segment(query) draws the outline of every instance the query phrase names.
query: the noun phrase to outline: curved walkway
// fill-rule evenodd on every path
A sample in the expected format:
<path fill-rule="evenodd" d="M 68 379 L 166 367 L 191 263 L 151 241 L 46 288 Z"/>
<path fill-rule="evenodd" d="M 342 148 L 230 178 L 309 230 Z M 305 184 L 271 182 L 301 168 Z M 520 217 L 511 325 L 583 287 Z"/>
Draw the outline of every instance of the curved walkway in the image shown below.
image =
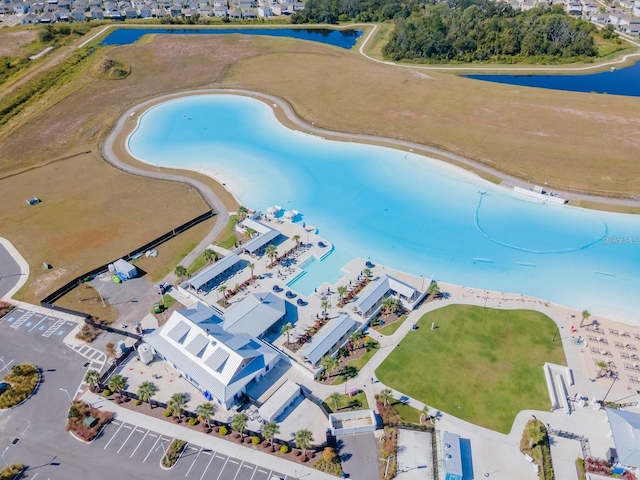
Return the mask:
<path fill-rule="evenodd" d="M 640 53 L 627 54 L 618 59 L 596 64 L 579 67 L 550 67 L 546 66 L 536 67 L 521 67 L 499 66 L 483 65 L 485 66 L 461 66 L 439 65 L 441 66 L 406 64 L 380 60 L 372 57 L 364 52 L 364 48 L 374 34 L 379 25 L 375 24 L 363 42 L 359 49 L 359 53 L 364 57 L 371 61 L 390 66 L 414 69 L 447 71 L 456 72 L 481 71 L 494 72 L 494 71 L 509 72 L 540 72 L 544 73 L 565 72 L 581 72 L 599 69 L 603 67 L 612 66 L 623 64 L 629 60 L 640 56 Z M 623 35 L 624 40 L 640 48 L 640 44 L 634 41 L 626 35 Z"/>
<path fill-rule="evenodd" d="M 15 247 L 7 239 L 0 237 L 0 299 L 10 299 L 27 281 L 29 274 L 29 265 Z"/>

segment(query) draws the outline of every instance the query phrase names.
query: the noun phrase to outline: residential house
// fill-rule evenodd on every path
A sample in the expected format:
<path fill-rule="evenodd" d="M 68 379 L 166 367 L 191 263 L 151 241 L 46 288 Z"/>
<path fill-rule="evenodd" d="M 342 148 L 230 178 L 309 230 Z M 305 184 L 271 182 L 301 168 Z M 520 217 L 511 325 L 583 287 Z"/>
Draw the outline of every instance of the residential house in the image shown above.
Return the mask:
<path fill-rule="evenodd" d="M 258 381 L 281 360 L 281 356 L 273 347 L 246 333 L 233 334 L 224 330 L 222 321 L 212 308 L 198 302 L 188 309 L 174 311 L 167 323 L 144 338 L 160 357 L 171 365 L 188 381 L 202 391 L 205 397 L 229 409 L 244 393 L 248 384 Z"/>
<path fill-rule="evenodd" d="M 243 9 L 242 12 L 242 17 L 245 19 L 256 19 L 257 17 L 257 13 L 256 9 L 251 8 L 249 9 Z"/>
<path fill-rule="evenodd" d="M 74 21 L 79 22 L 85 21 L 88 19 L 84 10 L 79 8 L 74 8 L 71 12 L 71 17 Z"/>
<path fill-rule="evenodd" d="M 274 16 L 273 10 L 272 9 L 269 3 L 265 2 L 259 6 L 258 9 L 258 16 L 262 18 L 268 18 Z"/>
<path fill-rule="evenodd" d="M 570 15 L 582 15 L 582 5 L 579 3 L 575 1 L 571 1 L 567 3 L 566 8 L 566 12 Z"/>
<path fill-rule="evenodd" d="M 29 14 L 22 18 L 20 22 L 23 25 L 30 25 L 40 23 L 39 21 L 39 17 L 34 13 L 29 13 Z"/>
<path fill-rule="evenodd" d="M 129 7 L 124 8 L 123 12 L 126 19 L 134 19 L 138 18 L 138 13 L 136 9 L 131 6 L 127 6 Z"/>
<path fill-rule="evenodd" d="M 172 5 L 169 10 L 170 13 L 172 17 L 181 17 L 182 13 L 182 7 L 179 5 Z"/>
<path fill-rule="evenodd" d="M 85 0 L 75 0 L 72 5 L 72 10 L 75 9 L 81 9 L 81 10 L 86 12 L 88 9 L 88 2 Z"/>
<path fill-rule="evenodd" d="M 227 1 L 225 0 L 214 0 L 213 5 L 214 7 L 218 7 L 222 6 L 227 7 Z"/>
<path fill-rule="evenodd" d="M 146 6 L 146 2 L 143 0 L 131 0 L 131 6 L 137 10 L 138 9 L 144 6 Z"/>
<path fill-rule="evenodd" d="M 206 6 L 210 6 L 211 4 L 210 0 L 199 0 L 198 3 L 198 7 L 200 8 Z"/>
<path fill-rule="evenodd" d="M 159 6 L 155 9 L 152 9 L 152 15 L 158 18 L 163 18 L 168 16 L 171 14 L 163 7 Z"/>
<path fill-rule="evenodd" d="M 103 20 L 104 18 L 104 13 L 102 9 L 98 7 L 92 7 L 89 12 L 92 20 Z"/>
<path fill-rule="evenodd" d="M 241 10 L 237 8 L 234 8 L 228 11 L 228 16 L 231 18 L 239 19 L 242 18 L 242 12 Z"/>
<path fill-rule="evenodd" d="M 595 13 L 597 14 L 593 14 L 589 17 L 592 22 L 600 24 L 607 24 L 609 21 L 609 15 L 606 13 Z"/>
<path fill-rule="evenodd" d="M 29 8 L 30 13 L 39 14 L 40 14 L 44 12 L 45 4 L 44 2 L 36 2 L 31 4 L 30 9 Z"/>
<path fill-rule="evenodd" d="M 631 16 L 626 15 L 622 15 L 619 21 L 618 28 L 625 33 L 629 35 L 637 35 L 640 31 L 640 18 L 636 18 Z"/>
<path fill-rule="evenodd" d="M 619 0 L 619 4 L 621 8 L 627 12 L 631 12 L 635 6 L 635 1 L 633 0 Z"/>
<path fill-rule="evenodd" d="M 224 18 L 228 16 L 228 10 L 226 6 L 217 6 L 213 8 L 214 15 L 215 17 L 220 18 Z"/>
<path fill-rule="evenodd" d="M 88 3 L 88 5 L 89 9 L 96 8 L 102 8 L 103 1 L 101 0 L 89 0 Z"/>
<path fill-rule="evenodd" d="M 640 17 L 640 4 L 636 5 L 635 5 L 632 11 L 633 16 Z"/>
<path fill-rule="evenodd" d="M 46 12 L 40 16 L 40 23 L 43 24 L 51 24 L 55 23 L 56 19 L 56 16 L 51 12 Z"/>
<path fill-rule="evenodd" d="M 60 9 L 53 13 L 54 14 L 57 22 L 68 22 L 70 18 L 70 12 L 64 9 Z"/>
<path fill-rule="evenodd" d="M 17 1 L 13 3 L 13 12 L 18 15 L 21 15 L 29 12 L 30 6 L 29 4 L 20 0 Z"/>
<path fill-rule="evenodd" d="M 198 13 L 196 9 L 188 8 L 189 7 L 182 9 L 182 16 L 187 19 L 197 17 Z"/>
<path fill-rule="evenodd" d="M 66 12 L 70 12 L 71 8 L 72 10 L 71 3 L 69 0 L 59 0 L 58 7 L 59 9 L 63 9 L 68 11 Z"/>
<path fill-rule="evenodd" d="M 152 18 L 152 9 L 145 5 L 137 9 L 138 16 L 141 18 L 145 19 Z"/>
<path fill-rule="evenodd" d="M 213 10 L 213 8 L 209 5 L 205 5 L 198 8 L 198 12 L 201 17 L 205 18 L 209 18 L 213 16 L 214 15 Z"/>

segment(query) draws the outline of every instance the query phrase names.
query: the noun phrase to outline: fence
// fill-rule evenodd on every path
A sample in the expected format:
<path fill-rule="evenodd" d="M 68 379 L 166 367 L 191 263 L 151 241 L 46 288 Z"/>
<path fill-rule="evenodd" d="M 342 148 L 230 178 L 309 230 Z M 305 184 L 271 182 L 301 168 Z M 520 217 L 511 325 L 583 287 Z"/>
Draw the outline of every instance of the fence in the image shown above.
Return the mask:
<path fill-rule="evenodd" d="M 54 302 L 58 300 L 81 284 L 94 276 L 108 271 L 108 265 L 116 260 L 112 260 L 106 264 L 100 266 L 75 278 L 53 292 L 43 299 L 40 303 L 44 307 L 71 314 L 87 317 L 86 314 L 72 310 L 53 306 Z M 140 247 L 120 258 L 128 260 L 140 253 L 156 247 L 180 234 L 194 226 L 214 216 L 215 212 L 211 210 L 183 224 Z"/>
<path fill-rule="evenodd" d="M 119 357 L 114 361 L 106 372 L 100 377 L 99 382 L 102 385 L 106 383 L 108 379 L 111 375 L 123 362 L 127 360 L 131 353 L 135 352 L 139 346 L 142 342 L 142 339 L 138 339 L 134 345 L 130 347 Z"/>

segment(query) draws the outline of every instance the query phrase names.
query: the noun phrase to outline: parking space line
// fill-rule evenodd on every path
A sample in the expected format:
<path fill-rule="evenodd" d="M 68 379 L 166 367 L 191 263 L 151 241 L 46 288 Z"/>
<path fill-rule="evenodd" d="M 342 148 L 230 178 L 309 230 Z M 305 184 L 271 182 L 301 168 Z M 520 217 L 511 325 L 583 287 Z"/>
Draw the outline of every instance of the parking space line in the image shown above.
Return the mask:
<path fill-rule="evenodd" d="M 236 459 L 229 459 L 230 462 L 236 465 L 240 464 L 236 461 L 234 460 Z"/>
<path fill-rule="evenodd" d="M 109 441 L 105 446 L 104 448 L 106 451 L 106 449 L 117 434 L 124 425 L 124 423 L 122 423 L 118 428 L 114 435 L 113 435 Z"/>
<path fill-rule="evenodd" d="M 63 325 L 66 321 L 64 320 L 57 319 L 57 320 L 42 336 L 47 338 L 51 336 L 59 327 Z"/>
<path fill-rule="evenodd" d="M 216 452 L 212 452 L 211 458 L 210 459 L 201 477 L 200 476 L 200 480 L 204 480 L 203 479 L 209 467 L 213 460 L 216 456 Z"/>
<path fill-rule="evenodd" d="M 41 323 L 48 318 L 48 315 L 45 315 L 41 320 L 28 330 L 30 332 L 36 328 Z"/>
<path fill-rule="evenodd" d="M 16 329 L 20 327 L 26 320 L 35 314 L 35 312 L 31 311 L 27 311 L 11 325 L 11 327 Z"/>
<path fill-rule="evenodd" d="M 184 477 L 186 477 L 188 476 L 190 472 L 193 467 L 199 456 L 202 451 L 202 447 L 201 446 L 196 456 L 188 470 Z"/>
<path fill-rule="evenodd" d="M 134 450 L 131 455 L 130 458 L 132 458 L 135 453 L 145 439 L 149 433 L 149 430 L 147 430 L 145 434 L 142 439 L 141 439 L 139 443 Z"/>
<path fill-rule="evenodd" d="M 162 435 L 160 434 L 159 433 L 158 437 L 149 451 L 143 461 L 144 464 L 148 458 L 154 450 L 155 449 L 158 442 L 159 441 L 162 439 Z"/>
<path fill-rule="evenodd" d="M 220 470 L 220 472 L 216 480 L 219 480 L 220 476 L 221 476 L 223 471 L 226 466 L 227 462 L 229 461 L 230 457 L 227 457 L 227 460 L 226 460 L 224 465 L 223 466 Z"/>
<path fill-rule="evenodd" d="M 253 473 L 249 480 L 253 480 L 253 479 L 255 475 L 258 471 L 259 470 L 257 466 L 255 467 L 257 468 L 255 468 Z"/>
<path fill-rule="evenodd" d="M 119 454 L 122 449 L 136 430 L 138 429 L 136 428 L 131 428 L 131 431 L 129 435 L 121 446 L 116 453 L 118 453 Z"/>
<path fill-rule="evenodd" d="M 0 318 L 0 323 L 6 319 L 9 318 L 7 317 L 19 308 L 15 307 L 14 308 L 10 310 L 7 314 Z"/>
<path fill-rule="evenodd" d="M 244 462 L 245 461 L 242 461 L 235 476 L 234 475 L 234 480 L 236 480 Z"/>

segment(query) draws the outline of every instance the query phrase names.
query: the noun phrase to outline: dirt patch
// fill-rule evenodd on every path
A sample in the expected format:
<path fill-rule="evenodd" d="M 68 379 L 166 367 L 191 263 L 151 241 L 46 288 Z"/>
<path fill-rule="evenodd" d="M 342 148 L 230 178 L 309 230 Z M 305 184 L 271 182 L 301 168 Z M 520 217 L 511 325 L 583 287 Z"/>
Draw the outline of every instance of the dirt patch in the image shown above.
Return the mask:
<path fill-rule="evenodd" d="M 17 30 L 6 28 L 2 28 L 0 31 L 0 57 L 3 56 L 18 57 L 23 55 L 26 49 L 26 46 L 35 40 L 37 36 L 38 30 Z"/>
<path fill-rule="evenodd" d="M 32 288 L 34 296 L 38 297 L 41 296 L 50 289 L 51 285 L 55 284 L 60 278 L 64 277 L 67 272 L 67 270 L 63 268 L 58 268 L 45 275 L 40 275 L 37 279 L 32 282 Z"/>

